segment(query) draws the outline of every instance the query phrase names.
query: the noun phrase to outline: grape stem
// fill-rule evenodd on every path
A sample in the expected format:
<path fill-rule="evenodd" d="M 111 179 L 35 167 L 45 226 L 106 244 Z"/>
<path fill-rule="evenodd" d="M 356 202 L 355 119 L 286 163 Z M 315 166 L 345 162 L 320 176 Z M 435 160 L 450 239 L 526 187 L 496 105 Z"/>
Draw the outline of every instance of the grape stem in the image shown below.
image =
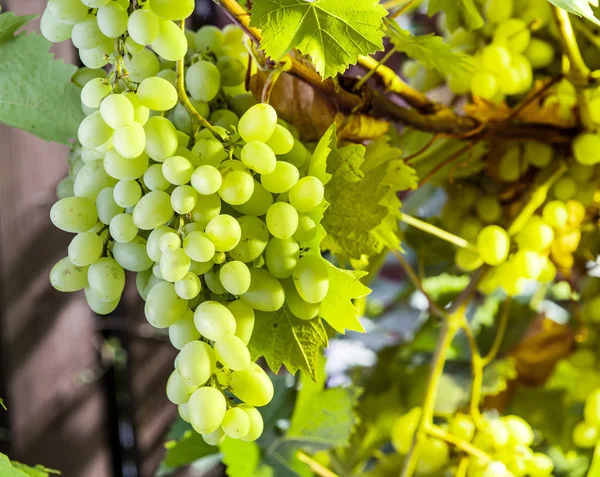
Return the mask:
<path fill-rule="evenodd" d="M 466 454 L 471 455 L 482 461 L 487 462 L 492 460 L 489 455 L 465 440 L 461 439 L 444 429 L 434 424 L 433 424 L 428 427 L 427 431 L 430 436 L 438 438 L 451 444 Z"/>
<path fill-rule="evenodd" d="M 495 336 L 492 345 L 489 350 L 487 354 L 482 359 L 482 366 L 484 367 L 491 363 L 495 358 L 499 351 L 504 338 L 507 327 L 511 302 L 511 297 L 508 297 L 504 302 L 502 311 L 499 319 Z"/>
<path fill-rule="evenodd" d="M 190 141 L 193 141 L 199 125 L 207 129 L 212 133 L 214 137 L 222 141 L 223 139 L 219 132 L 201 115 L 198 112 L 190 101 L 185 88 L 185 57 L 176 62 L 176 88 L 180 102 L 188 112 L 196 125 L 196 131 L 193 130 L 190 136 Z M 181 20 L 180 25 L 181 29 L 185 31 L 185 20 Z"/>
<path fill-rule="evenodd" d="M 419 219 L 399 211 L 399 219 L 403 222 L 416 228 L 422 231 L 430 234 L 455 245 L 461 248 L 465 248 L 475 253 L 478 253 L 475 245 L 460 237 Z"/>
<path fill-rule="evenodd" d="M 600 475 L 600 438 L 595 445 L 594 451 L 590 468 L 588 472 L 587 476 L 591 477 L 595 477 Z"/>
<path fill-rule="evenodd" d="M 295 456 L 302 462 L 306 464 L 310 467 L 311 471 L 320 477 L 339 477 L 339 476 L 318 462 L 313 459 L 302 451 L 298 451 Z"/>
<path fill-rule="evenodd" d="M 278 64 L 275 68 L 271 69 L 268 75 L 262 90 L 261 102 L 269 104 L 270 100 L 271 94 L 277 81 L 283 72 L 289 71 L 291 64 L 289 57 L 285 57 L 283 61 Z"/>
<path fill-rule="evenodd" d="M 579 109 L 579 115 L 582 125 L 587 129 L 594 130 L 594 124 L 591 118 L 588 98 L 586 91 L 590 81 L 590 71 L 583 58 L 577 42 L 571 21 L 568 12 L 556 6 L 552 6 L 552 11 L 558 28 L 563 54 L 569 59 L 568 76 L 570 81 L 576 89 Z"/>
<path fill-rule="evenodd" d="M 483 426 L 481 414 L 479 409 L 479 405 L 481 398 L 481 390 L 483 382 L 483 373 L 484 363 L 478 348 L 477 343 L 470 326 L 465 318 L 461 324 L 462 329 L 467 339 L 468 344 L 471 352 L 471 366 L 472 380 L 469 410 L 475 424 L 478 428 L 482 428 Z"/>

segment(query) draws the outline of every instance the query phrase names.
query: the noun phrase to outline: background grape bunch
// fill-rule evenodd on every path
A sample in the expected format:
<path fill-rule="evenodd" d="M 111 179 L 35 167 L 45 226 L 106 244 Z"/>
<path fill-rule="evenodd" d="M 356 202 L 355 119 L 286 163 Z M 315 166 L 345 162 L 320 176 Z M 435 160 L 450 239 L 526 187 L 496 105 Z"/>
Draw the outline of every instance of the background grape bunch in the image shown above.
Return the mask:
<path fill-rule="evenodd" d="M 50 1 L 42 22 L 42 33 L 53 42 L 71 37 L 86 67 L 76 75 L 86 116 L 79 128 L 79 143 L 72 152 L 70 174 L 58 186 L 59 201 L 51 208 L 51 220 L 59 229 L 75 234 L 66 256 L 52 269 L 50 279 L 55 288 L 66 293 L 84 289 L 88 304 L 97 314 L 110 314 L 118 304 L 125 285 L 125 271 L 137 272 L 136 285 L 145 302 L 146 319 L 157 328 L 168 328 L 171 341 L 180 352 L 167 385 L 167 397 L 179 407 L 179 414 L 212 445 L 217 445 L 227 436 L 252 441 L 262 435 L 263 421 L 256 408 L 268 404 L 273 396 L 273 384 L 260 366 L 252 362 L 247 346 L 252 334 L 256 313 L 273 313 L 285 306 L 302 321 L 316 318 L 329 287 L 328 266 L 312 242 L 317 235 L 318 214 L 314 214 L 324 200 L 324 186 L 319 179 L 306 173 L 309 155 L 292 127 L 277 118 L 275 110 L 243 93 L 247 56 L 239 28 L 202 27 L 197 33 L 183 31 L 175 22 L 191 15 L 195 2 L 142 1 L 135 9 L 126 1 Z M 191 106 L 205 121 L 200 132 L 189 106 L 178 101 L 177 81 L 183 89 L 184 79 Z M 189 63 L 183 79 L 183 67 L 176 73 L 173 62 Z M 107 77 L 102 66 L 113 65 Z"/>

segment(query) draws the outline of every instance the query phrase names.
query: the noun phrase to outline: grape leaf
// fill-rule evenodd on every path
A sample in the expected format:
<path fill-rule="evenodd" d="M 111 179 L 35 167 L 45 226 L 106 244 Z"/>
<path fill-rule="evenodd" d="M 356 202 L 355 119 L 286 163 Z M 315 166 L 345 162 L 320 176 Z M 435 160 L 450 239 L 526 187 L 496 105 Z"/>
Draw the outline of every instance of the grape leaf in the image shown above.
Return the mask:
<path fill-rule="evenodd" d="M 417 60 L 428 68 L 437 70 L 444 75 L 449 75 L 459 78 L 468 78 L 472 72 L 472 65 L 468 56 L 462 53 L 454 51 L 452 46 L 444 42 L 443 38 L 434 34 L 416 36 L 401 28 L 396 24 L 390 23 L 388 34 L 397 51 L 403 52 L 412 59 Z"/>
<path fill-rule="evenodd" d="M 15 461 L 11 462 L 9 458 L 4 454 L 0 453 L 0 476 L 5 477 L 50 477 L 50 474 L 60 474 L 60 472 L 52 469 L 49 469 L 41 465 L 33 467 L 28 466 Z"/>
<path fill-rule="evenodd" d="M 257 311 L 254 331 L 249 345 L 249 349 L 253 360 L 264 356 L 270 369 L 276 374 L 283 364 L 291 374 L 295 374 L 299 368 L 316 380 L 318 361 L 322 348 L 328 346 L 328 338 L 320 318 L 307 321 L 298 319 L 284 308 L 275 312 L 263 312 Z"/>
<path fill-rule="evenodd" d="M 596 17 L 591 5 L 597 6 L 597 0 L 549 0 L 550 3 L 568 12 L 587 19 L 595 24 L 600 26 L 600 20 Z"/>
<path fill-rule="evenodd" d="M 254 442 L 247 442 L 237 439 L 226 438 L 224 442 L 220 444 L 220 449 L 223 454 L 223 462 L 227 467 L 226 472 L 229 477 L 274 477 L 273 468 L 265 465 L 260 465 L 261 457 L 261 452 L 259 446 Z"/>
<path fill-rule="evenodd" d="M 61 60 L 56 60 L 49 51 L 51 44 L 38 33 L 19 35 L 0 43 L 0 122 L 25 130 L 46 140 L 67 144 L 71 138 L 76 137 L 78 126 L 83 118 L 79 96 L 79 89 L 69 80 L 77 68 L 73 65 L 66 64 Z M 5 36 L 9 30 L 15 31 L 23 22 L 22 17 L 13 17 L 5 21 L 1 35 Z"/>
<path fill-rule="evenodd" d="M 445 13 L 447 26 L 451 32 L 460 27 L 464 27 L 468 30 L 475 30 L 480 28 L 484 25 L 484 21 L 478 9 L 474 0 L 430 0 L 429 4 L 428 13 L 431 16 L 439 12 Z"/>
<path fill-rule="evenodd" d="M 33 19 L 37 17 L 37 15 L 16 16 L 13 12 L 8 12 L 0 14 L 0 43 L 1 43 L 13 37 L 14 33 L 20 28 L 26 24 Z"/>
<path fill-rule="evenodd" d="M 375 0 L 318 0 L 310 2 L 303 0 L 254 0 L 251 12 L 251 25 L 262 29 L 261 46 L 270 57 L 278 61 L 294 48 L 311 57 L 319 73 L 325 78 L 344 72 L 350 64 L 355 64 L 359 55 L 367 55 L 383 49 L 382 39 L 384 35 L 383 23 L 382 19 L 387 15 L 387 11 Z"/>
<path fill-rule="evenodd" d="M 206 443 L 200 434 L 196 433 L 191 427 L 191 425 L 178 418 L 173 425 L 169 433 L 168 440 L 165 444 L 166 453 L 160 467 L 161 475 L 167 475 L 178 468 L 195 462 L 201 459 L 218 456 L 219 449 Z"/>

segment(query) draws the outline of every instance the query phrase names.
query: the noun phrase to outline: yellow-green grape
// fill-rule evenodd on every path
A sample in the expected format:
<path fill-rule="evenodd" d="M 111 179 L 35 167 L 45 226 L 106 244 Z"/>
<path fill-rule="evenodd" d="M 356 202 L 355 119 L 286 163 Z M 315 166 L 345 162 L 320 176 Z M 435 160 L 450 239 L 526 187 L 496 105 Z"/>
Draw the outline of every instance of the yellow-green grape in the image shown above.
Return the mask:
<path fill-rule="evenodd" d="M 221 427 L 219 427 L 214 431 L 210 433 L 205 433 L 201 435 L 204 441 L 208 444 L 213 446 L 217 446 L 223 442 L 227 436 Z"/>
<path fill-rule="evenodd" d="M 236 322 L 234 317 L 230 310 L 220 303 L 215 301 L 206 301 L 197 306 L 194 316 L 194 322 L 198 331 L 205 337 L 212 341 L 220 341 L 230 338 L 235 335 L 236 327 Z"/>
<path fill-rule="evenodd" d="M 227 158 L 227 154 L 221 142 L 213 138 L 208 138 L 206 139 L 198 140 L 192 149 L 192 155 L 198 158 L 199 165 L 209 165 L 216 167 Z"/>
<path fill-rule="evenodd" d="M 76 235 L 72 240 L 68 247 L 68 255 L 71 262 L 78 267 L 84 267 L 89 265 L 96 261 L 101 256 L 103 249 L 103 241 L 97 234 L 90 232 L 83 232 Z"/>
<path fill-rule="evenodd" d="M 313 304 L 306 301 L 300 296 L 293 282 L 293 279 L 288 279 L 283 281 L 283 285 L 285 293 L 285 301 L 287 306 L 294 316 L 303 320 L 311 320 L 318 316 L 321 307 L 320 303 Z"/>
<path fill-rule="evenodd" d="M 469 442 L 474 438 L 476 429 L 475 425 L 472 419 L 465 415 L 460 414 L 455 416 L 450 420 L 449 425 L 449 429 L 450 433 L 459 438 Z"/>
<path fill-rule="evenodd" d="M 424 444 L 419 455 L 416 471 L 418 475 L 430 475 L 440 471 L 447 466 L 450 458 L 450 451 L 447 443 L 440 439 L 434 438 L 428 438 Z"/>
<path fill-rule="evenodd" d="M 539 215 L 533 215 L 516 236 L 515 239 L 520 249 L 526 249 L 538 251 L 547 249 L 551 244 L 554 238 L 554 231 Z"/>
<path fill-rule="evenodd" d="M 192 259 L 198 262 L 207 262 L 213 258 L 215 254 L 215 248 L 214 244 L 209 237 L 205 233 L 198 231 L 193 231 L 184 238 L 183 244 L 183 248 L 186 254 Z"/>
<path fill-rule="evenodd" d="M 298 213 L 295 207 L 286 202 L 277 202 L 272 205 L 269 208 L 266 215 L 266 223 L 270 233 L 275 237 L 281 239 L 286 239 L 292 237 L 297 230 L 298 226 Z"/>
<path fill-rule="evenodd" d="M 173 215 L 173 209 L 170 202 L 170 196 L 166 193 L 160 190 L 156 190 L 150 192 L 141 198 L 133 210 L 133 220 L 136 226 L 142 230 L 151 230 L 161 226 L 169 222 Z"/>
<path fill-rule="evenodd" d="M 271 312 L 279 310 L 283 306 L 285 299 L 285 294 L 281 283 L 266 270 L 258 268 L 250 268 L 251 278 L 251 283 L 248 291 L 241 296 L 241 299 L 256 310 Z"/>
<path fill-rule="evenodd" d="M 576 193 L 578 188 L 577 184 L 573 178 L 569 177 L 562 177 L 555 183 L 552 189 L 555 197 L 559 200 L 565 201 L 573 197 Z"/>
<path fill-rule="evenodd" d="M 214 349 L 217 360 L 229 369 L 236 371 L 242 371 L 248 368 L 250 361 L 250 355 L 247 347 L 241 339 L 237 336 L 233 336 L 223 340 L 216 341 Z"/>
<path fill-rule="evenodd" d="M 491 74 L 483 72 L 479 72 L 472 77 L 470 87 L 473 94 L 484 99 L 491 100 L 495 97 L 498 91 L 498 82 L 495 76 Z"/>
<path fill-rule="evenodd" d="M 101 190 L 108 187 L 112 187 L 116 184 L 116 180 L 109 176 L 104 170 L 102 162 L 98 160 L 84 164 L 77 175 L 74 182 L 74 192 L 76 196 L 85 197 L 95 200 Z"/>
<path fill-rule="evenodd" d="M 226 412 L 221 426 L 224 432 L 230 437 L 236 439 L 240 439 L 246 436 L 250 430 L 250 418 L 246 412 L 238 407 L 234 407 L 227 410 Z"/>
<path fill-rule="evenodd" d="M 195 6 L 194 0 L 150 0 L 149 3 L 150 9 L 158 16 L 165 19 L 174 21 L 186 19 L 188 17 L 193 13 Z"/>
<path fill-rule="evenodd" d="M 529 27 L 523 20 L 515 18 L 510 18 L 499 23 L 494 33 L 493 39 L 493 43 L 505 46 L 513 53 L 521 53 L 525 51 L 530 41 L 531 35 Z"/>
<path fill-rule="evenodd" d="M 237 407 L 243 410 L 248 415 L 249 419 L 250 426 L 249 431 L 242 439 L 244 441 L 249 442 L 257 440 L 261 436 L 264 429 L 264 422 L 262 416 L 258 410 L 252 406 L 245 404 L 243 404 Z"/>
<path fill-rule="evenodd" d="M 53 224 L 58 228 L 64 231 L 74 233 L 85 232 L 92 228 L 96 223 L 98 218 L 94 202 L 84 197 L 68 197 L 57 202 L 53 206 L 50 212 L 50 217 Z"/>
<path fill-rule="evenodd" d="M 106 36 L 110 38 L 116 38 L 122 35 L 127 30 L 128 15 L 127 11 L 123 6 L 116 2 L 111 2 L 106 5 L 99 8 L 97 12 L 97 21 L 100 31 Z"/>
<path fill-rule="evenodd" d="M 111 313 L 115 310 L 118 305 L 120 301 L 120 297 L 114 300 L 109 302 L 105 302 L 99 299 L 93 291 L 89 287 L 85 287 L 84 292 L 86 301 L 91 310 L 95 313 L 101 315 L 107 315 Z"/>
<path fill-rule="evenodd" d="M 202 289 L 201 282 L 198 276 L 194 273 L 188 271 L 183 278 L 175 282 L 175 288 L 178 295 L 184 299 L 191 300 L 197 297 Z M 191 261 L 190 264 L 191 267 Z"/>
<path fill-rule="evenodd" d="M 501 418 L 509 432 L 511 440 L 524 446 L 531 446 L 534 439 L 534 433 L 532 428 L 525 420 L 518 416 L 510 415 Z"/>
<path fill-rule="evenodd" d="M 309 212 L 322 203 L 324 196 L 324 187 L 322 182 L 316 177 L 310 175 L 299 180 L 289 191 L 289 200 L 291 205 L 299 212 Z"/>
<path fill-rule="evenodd" d="M 546 262 L 548 258 L 532 250 L 518 250 L 511 260 L 512 267 L 514 268 L 514 272 L 517 276 L 532 279 L 537 279 L 541 274 L 544 269 Z"/>
<path fill-rule="evenodd" d="M 525 160 L 521 157 L 520 148 L 517 146 L 513 146 L 507 150 L 500 160 L 498 171 L 499 177 L 506 182 L 515 182 L 526 172 L 527 166 Z"/>
<path fill-rule="evenodd" d="M 510 19 L 513 15 L 513 0 L 488 0 L 485 2 L 485 6 L 484 10 L 487 20 L 492 23 L 498 23 L 505 20 Z"/>
<path fill-rule="evenodd" d="M 61 22 L 52 14 L 49 8 L 46 8 L 42 16 L 40 24 L 40 30 L 43 36 L 49 41 L 55 43 L 61 42 L 71 38 L 74 25 Z"/>
<path fill-rule="evenodd" d="M 174 155 L 178 146 L 178 138 L 175 126 L 166 118 L 159 116 L 149 118 L 144 127 L 146 134 L 146 142 L 145 151 L 148 156 L 158 162 L 163 162 L 169 157 Z"/>
<path fill-rule="evenodd" d="M 476 209 L 478 217 L 486 223 L 494 223 L 500 220 L 502 213 L 502 208 L 498 199 L 492 196 L 485 196 L 480 198 L 476 205 Z"/>
<path fill-rule="evenodd" d="M 176 106 L 178 99 L 177 92 L 174 86 L 168 81 L 159 77 L 150 77 L 143 80 L 138 87 L 137 91 L 137 95 L 142 105 L 152 110 L 159 111 L 168 111 Z"/>
<path fill-rule="evenodd" d="M 89 286 L 99 299 L 107 302 L 115 300 L 119 298 L 123 291 L 125 283 L 125 276 L 123 268 L 112 258 L 106 257 L 102 257 L 88 267 L 88 278 Z"/>
<path fill-rule="evenodd" d="M 221 84 L 220 72 L 214 64 L 208 61 L 201 60 L 191 65 L 186 72 L 186 85 L 189 92 L 193 99 L 197 101 L 204 101 L 208 102 L 213 100 L 219 91 Z"/>
<path fill-rule="evenodd" d="M 584 417 L 586 422 L 597 427 L 600 427 L 600 389 L 597 389 L 589 395 L 586 399 L 584 410 Z"/>
<path fill-rule="evenodd" d="M 545 222 L 554 228 L 559 229 L 563 229 L 567 224 L 569 216 L 569 213 L 565 203 L 561 201 L 555 200 L 557 201 L 551 201 L 546 204 L 543 209 L 542 215 Z"/>
<path fill-rule="evenodd" d="M 247 346 L 249 342 L 254 328 L 255 318 L 254 309 L 242 300 L 236 300 L 236 301 L 225 303 L 225 305 L 233 315 L 236 322 L 236 328 L 235 335 Z"/>
<path fill-rule="evenodd" d="M 542 168 L 548 165 L 552 160 L 554 156 L 554 151 L 551 145 L 535 141 L 526 141 L 524 147 L 524 156 L 526 161 L 535 167 Z"/>
<path fill-rule="evenodd" d="M 551 475 L 554 468 L 554 463 L 550 457 L 542 453 L 537 452 L 533 454 L 533 458 L 526 462 L 527 469 L 527 473 L 532 477 L 547 477 Z"/>
<path fill-rule="evenodd" d="M 104 157 L 103 165 L 106 172 L 112 178 L 120 180 L 134 180 L 143 176 L 145 171 L 148 169 L 148 156 L 144 153 L 134 158 L 130 159 L 126 158 L 121 155 L 114 149 L 111 149 Z"/>
<path fill-rule="evenodd" d="M 235 170 L 231 170 L 223 165 L 219 170 L 222 176 L 222 183 L 218 191 L 218 193 L 222 200 L 231 205 L 235 206 L 239 206 L 248 202 L 254 193 L 255 181 L 249 171 L 243 166 L 241 162 L 235 161 L 227 161 L 232 163 L 236 162 L 243 168 Z"/>
<path fill-rule="evenodd" d="M 300 296 L 306 301 L 314 304 L 319 303 L 324 299 L 328 292 L 329 288 L 329 275 L 327 262 L 322 257 L 315 255 L 306 255 L 300 259 L 297 266 L 293 272 L 293 278 L 295 286 Z"/>
<path fill-rule="evenodd" d="M 241 236 L 241 228 L 237 220 L 229 215 L 223 214 L 215 217 L 206 226 L 205 232 L 215 246 L 215 250 L 219 252 L 227 252 L 231 250 L 240 242 Z"/>
<path fill-rule="evenodd" d="M 69 259 L 69 257 L 65 257 L 55 264 L 50 273 L 50 282 L 55 289 L 62 292 L 72 292 L 80 290 L 88 286 L 88 266 L 80 267 L 72 263 Z"/>
<path fill-rule="evenodd" d="M 139 83 L 158 74 L 160 70 L 160 63 L 158 58 L 154 52 L 148 49 L 144 49 L 139 52 L 134 54 L 128 55 L 124 58 L 125 67 L 131 80 Z"/>
<path fill-rule="evenodd" d="M 583 165 L 590 166 L 600 163 L 600 135 L 595 133 L 585 132 L 578 135 L 573 142 L 572 148 L 574 157 L 577 162 Z"/>
<path fill-rule="evenodd" d="M 196 205 L 191 212 L 191 214 L 193 221 L 202 227 L 206 227 L 210 221 L 219 215 L 221 208 L 221 201 L 218 194 L 207 196 L 198 196 Z"/>
<path fill-rule="evenodd" d="M 228 253 L 233 259 L 248 263 L 253 261 L 259 257 L 265 249 L 269 241 L 269 232 L 267 226 L 260 218 L 253 216 L 244 216 L 238 219 L 241 231 L 241 241 Z"/>
<path fill-rule="evenodd" d="M 222 183 L 222 175 L 216 167 L 206 164 L 200 166 L 195 169 L 191 177 L 191 185 L 197 192 L 203 195 L 211 195 L 217 193 L 221 187 Z"/>
<path fill-rule="evenodd" d="M 250 169 L 260 174 L 271 174 L 275 169 L 277 162 L 274 151 L 264 142 L 256 141 L 250 141 L 241 149 L 241 158 L 243 163 Z"/>
<path fill-rule="evenodd" d="M 105 78 L 95 78 L 86 83 L 81 92 L 81 101 L 87 106 L 91 108 L 98 108 L 104 98 L 108 96 L 112 91 L 112 87 Z"/>
<path fill-rule="evenodd" d="M 194 315 L 192 311 L 187 309 L 182 319 L 179 320 L 175 323 L 169 326 L 169 338 L 172 344 L 176 349 L 181 350 L 186 344 L 197 340 L 200 338 L 200 334 L 197 330 L 194 323 Z"/>
<path fill-rule="evenodd" d="M 233 205 L 233 208 L 240 213 L 251 216 L 260 216 L 265 215 L 273 203 L 273 195 L 267 191 L 262 184 L 255 180 L 254 183 L 254 189 L 249 200 L 243 204 L 237 205 Z"/>
<path fill-rule="evenodd" d="M 128 33 L 135 42 L 141 45 L 147 45 L 153 42 L 158 37 L 160 29 L 159 21 L 156 15 L 149 9 L 138 9 L 131 13 L 128 20 Z"/>
<path fill-rule="evenodd" d="M 293 136 L 290 131 L 281 125 L 277 124 L 274 131 L 272 135 L 267 142 L 267 144 L 272 150 L 276 155 L 283 155 L 288 153 L 292 150 L 295 141 Z"/>
<path fill-rule="evenodd" d="M 247 292 L 250 286 L 251 280 L 251 275 L 247 265 L 240 261 L 231 261 L 224 264 L 219 271 L 219 279 L 225 290 L 233 295 L 241 295 Z"/>
<path fill-rule="evenodd" d="M 483 471 L 477 476 L 482 477 L 509 477 L 512 475 L 507 468 L 505 464 L 499 461 L 492 461 L 484 467 Z"/>
<path fill-rule="evenodd" d="M 171 194 L 171 203 L 172 207 L 176 213 L 183 215 L 190 213 L 196 206 L 198 198 L 197 192 L 189 185 L 181 185 L 174 189 Z"/>
<path fill-rule="evenodd" d="M 506 231 L 500 227 L 495 225 L 491 225 L 484 228 L 480 233 L 477 239 L 477 249 L 482 260 L 489 265 L 499 265 L 507 259 L 510 245 L 510 239 Z"/>
<path fill-rule="evenodd" d="M 574 444 L 578 447 L 583 448 L 593 448 L 597 442 L 600 437 L 600 433 L 598 427 L 585 421 L 580 421 L 574 428 L 572 432 L 572 440 Z"/>
<path fill-rule="evenodd" d="M 201 387 L 194 392 L 189 399 L 188 406 L 191 424 L 196 432 L 203 434 L 214 432 L 221 425 L 227 409 L 227 405 L 225 397 L 221 391 L 211 387 Z"/>
<path fill-rule="evenodd" d="M 538 278 L 538 281 L 542 283 L 550 283 L 555 279 L 557 271 L 555 266 L 550 260 L 546 260 L 544 268 Z"/>
<path fill-rule="evenodd" d="M 184 317 L 187 309 L 187 301 L 178 296 L 172 283 L 161 281 L 153 286 L 149 291 L 146 299 L 145 308 L 145 314 L 146 318 L 151 325 L 157 328 L 166 328 L 172 325 Z"/>
<path fill-rule="evenodd" d="M 188 50 L 188 42 L 184 32 L 179 26 L 172 21 L 160 19 L 159 22 L 159 34 L 156 39 L 152 42 L 152 49 L 163 58 L 169 61 L 178 61 L 185 57 Z"/>
<path fill-rule="evenodd" d="M 191 395 L 197 388 L 197 386 L 188 385 L 180 376 L 177 370 L 174 370 L 171 374 L 167 381 L 166 392 L 167 398 L 174 404 L 181 405 L 187 403 Z"/>
<path fill-rule="evenodd" d="M 194 169 L 190 161 L 184 157 L 178 156 L 173 156 L 166 159 L 162 164 L 162 171 L 165 178 L 168 182 L 174 185 L 182 185 L 187 184 L 190 180 L 194 171 Z"/>
<path fill-rule="evenodd" d="M 261 407 L 266 405 L 272 400 L 274 393 L 273 385 L 269 377 L 261 367 L 255 363 L 250 363 L 247 369 L 242 371 L 235 371 L 231 373 L 229 381 L 233 394 L 250 406 Z"/>
<path fill-rule="evenodd" d="M 113 217 L 110 223 L 109 229 L 111 237 L 117 242 L 122 243 L 127 243 L 132 241 L 136 236 L 138 232 L 138 229 L 134 222 L 131 214 L 119 213 Z"/>
<path fill-rule="evenodd" d="M 271 274 L 277 278 L 281 279 L 289 277 L 297 266 L 300 254 L 300 248 L 298 242 L 292 238 L 282 239 L 272 238 L 267 246 L 265 253 L 265 259 L 267 267 Z"/>
<path fill-rule="evenodd" d="M 553 45 L 548 42 L 538 38 L 531 38 L 530 42 L 523 54 L 530 61 L 533 68 L 536 69 L 545 68 L 551 65 L 555 59 L 555 49 Z"/>
<path fill-rule="evenodd" d="M 415 407 L 405 414 L 399 417 L 394 424 L 392 429 L 391 438 L 392 443 L 397 452 L 401 454 L 407 454 L 412 446 L 412 441 L 421 417 L 422 411 L 421 407 Z"/>
<path fill-rule="evenodd" d="M 114 201 L 114 188 L 108 187 L 100 191 L 96 199 L 96 207 L 99 219 L 103 224 L 108 225 L 115 216 L 123 212 L 125 210 Z"/>
<path fill-rule="evenodd" d="M 238 131 L 242 138 L 247 142 L 254 141 L 267 142 L 273 134 L 277 125 L 277 113 L 273 107 L 265 103 L 260 103 L 249 108 L 241 117 L 238 126 Z"/>
<path fill-rule="evenodd" d="M 244 81 L 246 73 L 246 66 L 238 59 L 227 56 L 221 56 L 218 60 L 216 65 L 220 73 L 221 82 L 225 86 L 235 86 L 240 84 Z"/>
<path fill-rule="evenodd" d="M 317 225 L 315 221 L 308 215 L 304 214 L 299 214 L 298 229 L 292 237 L 301 243 L 311 241 L 316 237 L 317 231 Z"/>
<path fill-rule="evenodd" d="M 92 149 L 98 148 L 110 140 L 114 130 L 104 121 L 99 110 L 86 117 L 81 123 L 78 130 L 78 138 L 80 143 L 85 147 Z"/>
<path fill-rule="evenodd" d="M 202 341 L 191 341 L 183 346 L 175 361 L 176 369 L 183 382 L 190 386 L 198 387 L 204 385 L 216 370 L 216 357 L 215 353 L 210 345 Z"/>

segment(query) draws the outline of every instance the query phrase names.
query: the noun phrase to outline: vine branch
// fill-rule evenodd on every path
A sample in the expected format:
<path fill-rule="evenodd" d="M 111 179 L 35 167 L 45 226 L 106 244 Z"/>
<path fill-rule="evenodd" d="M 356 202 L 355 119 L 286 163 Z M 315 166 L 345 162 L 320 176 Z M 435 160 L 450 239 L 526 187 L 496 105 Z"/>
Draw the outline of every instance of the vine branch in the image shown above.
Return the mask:
<path fill-rule="evenodd" d="M 399 219 L 403 222 L 425 232 L 437 237 L 461 248 L 465 248 L 475 253 L 478 253 L 476 246 L 463 238 L 446 231 L 438 227 L 399 211 Z"/>
<path fill-rule="evenodd" d="M 482 461 L 487 462 L 492 460 L 490 456 L 486 453 L 472 444 L 464 440 L 457 437 L 446 430 L 434 424 L 428 427 L 428 434 L 443 440 L 451 444 L 466 454 L 471 455 Z"/>

